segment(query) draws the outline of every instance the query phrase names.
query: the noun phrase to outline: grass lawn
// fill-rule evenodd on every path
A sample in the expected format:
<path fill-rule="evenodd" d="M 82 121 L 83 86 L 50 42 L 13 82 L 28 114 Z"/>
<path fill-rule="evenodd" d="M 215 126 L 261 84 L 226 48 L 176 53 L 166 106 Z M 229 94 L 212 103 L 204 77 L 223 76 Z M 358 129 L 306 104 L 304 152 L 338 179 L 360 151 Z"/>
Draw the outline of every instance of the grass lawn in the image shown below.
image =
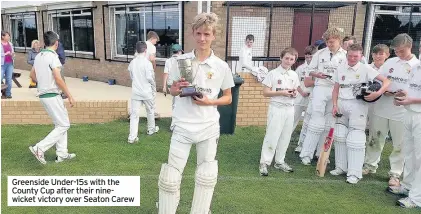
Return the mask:
<path fill-rule="evenodd" d="M 171 133 L 167 130 L 170 122 L 167 118 L 157 122 L 161 129 L 158 135 L 145 136 L 145 120 L 142 119 L 140 129 L 142 133 L 139 143 L 131 145 L 126 143 L 130 124 L 126 121 L 117 121 L 105 124 L 85 125 L 73 125 L 68 133 L 69 141 L 69 151 L 77 154 L 77 158 L 69 162 L 58 164 L 54 163 L 55 153 L 54 148 L 46 153 L 47 166 L 41 165 L 28 150 L 28 146 L 39 141 L 51 130 L 52 126 L 37 125 L 17 126 L 6 125 L 2 127 L 1 156 L 2 160 L 1 191 L 2 196 L 1 209 L 2 213 L 15 213 L 19 214 L 30 213 L 91 213 L 157 213 L 155 206 L 158 196 L 157 182 L 161 164 L 167 161 Z M 357 213 L 420 213 L 420 210 L 405 210 L 395 206 L 397 197 L 385 192 L 388 180 L 387 173 L 389 165 L 387 157 L 391 150 L 391 144 L 387 143 L 380 167 L 376 174 L 366 176 L 356 185 L 346 184 L 344 176 L 335 177 L 327 173 L 326 177 L 320 178 L 315 175 L 315 166 L 301 166 L 298 156 L 292 152 L 299 135 L 298 127 L 292 138 L 292 143 L 285 159 L 296 171 L 290 174 L 276 171 L 271 166 L 268 177 L 261 177 L 258 172 L 261 148 L 265 129 L 260 127 L 237 128 L 234 136 L 221 136 L 217 156 L 219 163 L 219 177 L 212 202 L 212 213 L 251 213 Z M 141 207 L 7 207 L 7 176 L 18 176 L 29 176 L 34 175 L 47 176 L 132 175 L 141 177 Z M 194 189 L 195 150 L 192 146 L 191 154 L 184 173 L 181 189 L 181 200 L 177 213 L 189 213 Z"/>

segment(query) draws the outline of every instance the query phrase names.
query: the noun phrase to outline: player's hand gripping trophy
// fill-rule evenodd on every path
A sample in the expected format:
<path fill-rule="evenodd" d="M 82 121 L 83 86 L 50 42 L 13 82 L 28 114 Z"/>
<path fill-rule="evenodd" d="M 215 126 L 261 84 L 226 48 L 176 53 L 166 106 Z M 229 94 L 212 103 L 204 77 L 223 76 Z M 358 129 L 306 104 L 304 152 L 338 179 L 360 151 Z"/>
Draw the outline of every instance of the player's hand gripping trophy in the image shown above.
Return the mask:
<path fill-rule="evenodd" d="M 178 59 L 178 65 L 181 77 L 182 78 L 190 84 L 181 88 L 181 92 L 180 97 L 189 97 L 187 96 L 193 97 L 195 96 L 201 98 L 204 96 L 199 92 L 197 92 L 196 87 L 192 84 L 194 80 L 193 76 L 192 63 L 191 59 L 188 58 L 184 59 Z"/>

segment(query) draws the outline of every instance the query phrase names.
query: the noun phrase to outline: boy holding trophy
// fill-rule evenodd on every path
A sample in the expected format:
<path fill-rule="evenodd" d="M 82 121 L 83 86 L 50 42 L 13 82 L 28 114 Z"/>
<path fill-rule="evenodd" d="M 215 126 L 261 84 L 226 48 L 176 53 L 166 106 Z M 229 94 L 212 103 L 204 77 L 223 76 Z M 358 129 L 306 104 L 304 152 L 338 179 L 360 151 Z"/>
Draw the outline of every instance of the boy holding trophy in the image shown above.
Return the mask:
<path fill-rule="evenodd" d="M 172 214 L 176 213 L 180 197 L 180 187 L 182 174 L 188 158 L 192 144 L 196 144 L 197 156 L 197 164 L 195 180 L 195 187 L 191 210 L 191 213 L 209 213 L 213 192 L 217 181 L 218 169 L 217 161 L 215 159 L 218 141 L 220 133 L 218 105 L 226 105 L 231 103 L 231 89 L 234 85 L 232 73 L 227 63 L 215 56 L 211 48 L 211 44 L 215 39 L 218 16 L 213 13 L 203 13 L 196 16 L 192 25 L 193 37 L 195 41 L 195 49 L 191 52 L 177 57 L 179 67 L 173 71 L 175 76 L 181 77 L 178 81 L 174 81 L 170 89 L 171 95 L 176 96 L 173 114 L 173 132 L 169 152 L 168 162 L 162 165 L 158 183 L 159 189 L 159 214 Z M 218 99 L 219 90 L 223 90 L 223 95 Z"/>

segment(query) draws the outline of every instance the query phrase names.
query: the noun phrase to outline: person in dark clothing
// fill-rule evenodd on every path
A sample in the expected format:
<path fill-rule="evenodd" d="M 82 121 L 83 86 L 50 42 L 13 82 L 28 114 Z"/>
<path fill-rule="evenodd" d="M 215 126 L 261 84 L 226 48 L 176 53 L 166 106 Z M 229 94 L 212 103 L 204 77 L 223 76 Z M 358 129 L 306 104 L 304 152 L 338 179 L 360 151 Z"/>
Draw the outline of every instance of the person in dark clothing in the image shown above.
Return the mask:
<path fill-rule="evenodd" d="M 65 51 L 63 44 L 59 41 L 59 44 L 57 49 L 57 53 L 59 57 L 59 61 L 60 61 L 62 65 L 61 70 L 61 76 L 63 80 L 64 81 L 65 81 L 64 74 L 64 66 L 66 58 Z M 63 92 L 61 95 L 63 99 L 66 99 L 67 97 Z"/>

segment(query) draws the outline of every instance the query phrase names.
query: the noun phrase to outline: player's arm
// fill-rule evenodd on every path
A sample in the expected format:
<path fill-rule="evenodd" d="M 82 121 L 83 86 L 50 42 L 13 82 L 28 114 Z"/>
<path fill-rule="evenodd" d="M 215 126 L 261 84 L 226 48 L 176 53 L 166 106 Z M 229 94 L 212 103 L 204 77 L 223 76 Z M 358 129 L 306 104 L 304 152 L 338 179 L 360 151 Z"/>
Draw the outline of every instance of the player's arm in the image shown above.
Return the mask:
<path fill-rule="evenodd" d="M 309 76 L 311 77 L 322 78 L 327 78 L 323 76 L 321 72 L 318 71 L 319 59 L 320 52 L 317 52 L 313 57 L 308 67 L 307 68 L 309 72 Z"/>
<path fill-rule="evenodd" d="M 30 73 L 30 79 L 31 77 L 32 81 L 36 83 L 37 81 L 35 69 L 33 66 Z"/>
<path fill-rule="evenodd" d="M 154 70 L 151 63 L 148 63 L 147 67 L 146 68 L 146 77 L 148 81 L 151 85 L 153 90 L 155 91 L 156 89 L 156 84 L 154 76 Z"/>
<path fill-rule="evenodd" d="M 149 60 L 150 60 L 153 66 L 154 71 L 156 68 L 156 53 L 151 53 L 150 57 L 149 55 Z"/>
<path fill-rule="evenodd" d="M 72 108 L 74 104 L 74 100 L 66 84 L 63 80 L 60 73 L 61 67 L 54 67 L 56 68 L 52 68 L 53 76 L 55 80 L 57 85 L 63 92 L 68 98 L 70 104 Z"/>
<path fill-rule="evenodd" d="M 216 106 L 223 105 L 227 105 L 231 104 L 232 100 L 231 88 L 229 88 L 224 90 L 223 91 L 223 95 L 219 98 L 215 100 L 207 100 L 210 102 L 206 104 L 208 105 L 212 105 Z M 201 103 L 201 99 L 199 99 L 194 101 L 198 104 L 203 103 L 203 100 Z M 208 98 L 205 96 L 203 96 L 202 100 Z"/>
<path fill-rule="evenodd" d="M 382 81 L 382 86 L 379 90 L 380 94 L 383 94 L 387 89 L 391 83 L 391 81 L 382 75 L 378 74 L 380 75 L 377 75 L 375 79 Z"/>

